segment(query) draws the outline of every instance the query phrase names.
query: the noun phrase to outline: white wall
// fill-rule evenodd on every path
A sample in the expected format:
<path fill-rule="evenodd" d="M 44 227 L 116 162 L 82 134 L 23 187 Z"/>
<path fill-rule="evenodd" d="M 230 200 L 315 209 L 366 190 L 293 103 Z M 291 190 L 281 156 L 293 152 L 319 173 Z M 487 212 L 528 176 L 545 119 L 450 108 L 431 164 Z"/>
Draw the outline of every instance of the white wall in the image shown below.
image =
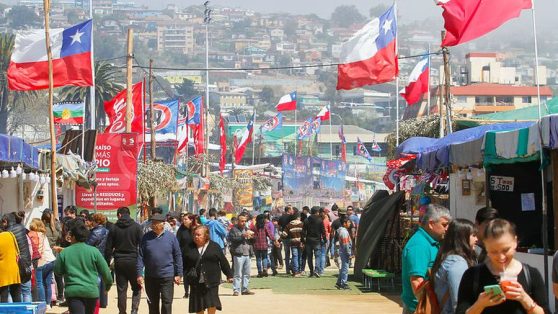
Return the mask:
<path fill-rule="evenodd" d="M 477 193 L 484 193 L 484 187 L 482 192 L 480 189 L 485 180 L 485 176 L 484 169 L 471 168 L 471 191 L 470 195 L 462 195 L 462 180 L 466 180 L 468 169 L 461 170 L 450 174 L 450 211 L 453 218 L 460 218 L 467 219 L 473 222 L 477 211 L 479 209 L 486 206 L 485 201 L 479 202 L 477 200 Z"/>

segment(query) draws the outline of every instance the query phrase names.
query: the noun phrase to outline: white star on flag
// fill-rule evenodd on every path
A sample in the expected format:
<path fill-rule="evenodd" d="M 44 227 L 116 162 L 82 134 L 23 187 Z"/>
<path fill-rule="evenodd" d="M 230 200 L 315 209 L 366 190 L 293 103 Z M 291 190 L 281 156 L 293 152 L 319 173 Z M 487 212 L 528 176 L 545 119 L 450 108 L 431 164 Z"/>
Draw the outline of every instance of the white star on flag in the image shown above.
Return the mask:
<path fill-rule="evenodd" d="M 391 28 L 392 20 L 386 20 L 383 26 L 381 27 L 384 29 L 384 33 L 387 34 L 387 32 L 391 30 Z"/>
<path fill-rule="evenodd" d="M 72 41 L 70 45 L 75 44 L 73 43 L 77 42 L 81 43 L 81 36 L 84 35 L 84 32 L 80 32 L 79 29 L 77 30 L 75 35 L 71 35 L 70 38 L 72 38 Z"/>

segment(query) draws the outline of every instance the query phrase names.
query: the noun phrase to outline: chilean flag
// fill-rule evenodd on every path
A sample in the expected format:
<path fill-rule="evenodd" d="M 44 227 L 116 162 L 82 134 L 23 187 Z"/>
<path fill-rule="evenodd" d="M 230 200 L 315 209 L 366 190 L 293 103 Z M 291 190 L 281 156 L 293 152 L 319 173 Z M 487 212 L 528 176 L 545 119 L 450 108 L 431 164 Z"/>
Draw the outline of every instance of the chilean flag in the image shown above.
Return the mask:
<path fill-rule="evenodd" d="M 225 126 L 225 123 L 222 115 L 220 115 L 219 127 L 220 133 L 220 138 L 221 152 L 219 164 L 219 170 L 222 175 L 225 168 L 226 163 L 227 145 Z"/>
<path fill-rule="evenodd" d="M 289 111 L 296 110 L 297 106 L 297 92 L 295 91 L 281 97 L 277 105 L 276 106 L 276 110 L 279 111 Z"/>
<path fill-rule="evenodd" d="M 371 21 L 358 31 L 346 42 L 342 45 L 340 57 L 340 63 L 338 66 L 338 77 L 337 90 L 348 90 L 368 85 L 384 83 L 395 79 L 399 71 L 396 49 L 396 36 L 397 32 L 396 9 L 395 4 L 381 16 Z"/>
<path fill-rule="evenodd" d="M 317 115 L 316 117 L 319 117 L 321 121 L 325 121 L 330 119 L 330 113 L 329 106 L 325 105 Z"/>
<path fill-rule="evenodd" d="M 338 134 L 339 138 L 341 141 L 341 160 L 345 162 L 347 161 L 346 156 L 346 139 L 344 135 L 343 126 L 344 125 L 340 125 L 338 130 Z"/>
<path fill-rule="evenodd" d="M 255 111 L 245 130 L 240 141 L 237 146 L 235 152 L 235 164 L 239 164 L 243 157 L 246 148 L 249 143 L 251 143 L 255 118 Z"/>
<path fill-rule="evenodd" d="M 518 17 L 522 10 L 532 8 L 532 0 L 527 0 L 438 0 L 437 2 L 443 9 L 444 27 L 446 30 L 446 34 L 442 42 L 441 46 L 445 47 L 458 45 L 480 37 L 491 31 L 496 29 L 509 20 Z"/>
<path fill-rule="evenodd" d="M 53 68 L 54 88 L 68 85 L 79 86 L 90 86 L 94 85 L 91 49 L 92 45 L 92 19 L 66 29 L 51 29 L 50 34 L 51 48 L 53 60 Z M 14 47 L 7 73 L 8 85 L 11 90 L 18 90 L 22 91 L 46 89 L 49 87 L 49 73 L 44 29 L 24 31 L 16 35 Z"/>
<path fill-rule="evenodd" d="M 422 99 L 424 94 L 428 92 L 429 86 L 429 70 L 428 57 L 424 57 L 424 58 L 420 60 L 411 73 L 409 77 L 409 82 L 404 91 L 400 93 L 401 95 L 406 101 L 408 105 L 412 105 L 418 102 Z"/>

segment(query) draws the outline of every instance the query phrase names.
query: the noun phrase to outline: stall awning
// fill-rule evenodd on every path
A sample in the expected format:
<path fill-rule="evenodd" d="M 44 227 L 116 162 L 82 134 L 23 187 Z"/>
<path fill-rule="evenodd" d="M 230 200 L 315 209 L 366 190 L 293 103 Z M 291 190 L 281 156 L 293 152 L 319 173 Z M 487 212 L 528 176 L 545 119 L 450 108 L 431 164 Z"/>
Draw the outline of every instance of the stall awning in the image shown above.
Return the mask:
<path fill-rule="evenodd" d="M 39 169 L 39 153 L 38 149 L 25 142 L 23 139 L 13 136 L 6 135 L 4 134 L 0 134 L 0 162 L 17 163 L 22 163 L 28 167 Z"/>

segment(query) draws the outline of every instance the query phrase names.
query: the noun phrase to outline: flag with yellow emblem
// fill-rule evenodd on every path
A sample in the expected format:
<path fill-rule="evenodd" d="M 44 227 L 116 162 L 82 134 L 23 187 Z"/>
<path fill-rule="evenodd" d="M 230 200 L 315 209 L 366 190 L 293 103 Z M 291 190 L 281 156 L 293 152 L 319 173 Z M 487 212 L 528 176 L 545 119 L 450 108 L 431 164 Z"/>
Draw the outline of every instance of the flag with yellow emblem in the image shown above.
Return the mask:
<path fill-rule="evenodd" d="M 84 120 L 85 106 L 84 102 L 64 102 L 54 104 L 53 108 L 54 116 L 54 124 L 73 125 L 82 125 Z"/>

